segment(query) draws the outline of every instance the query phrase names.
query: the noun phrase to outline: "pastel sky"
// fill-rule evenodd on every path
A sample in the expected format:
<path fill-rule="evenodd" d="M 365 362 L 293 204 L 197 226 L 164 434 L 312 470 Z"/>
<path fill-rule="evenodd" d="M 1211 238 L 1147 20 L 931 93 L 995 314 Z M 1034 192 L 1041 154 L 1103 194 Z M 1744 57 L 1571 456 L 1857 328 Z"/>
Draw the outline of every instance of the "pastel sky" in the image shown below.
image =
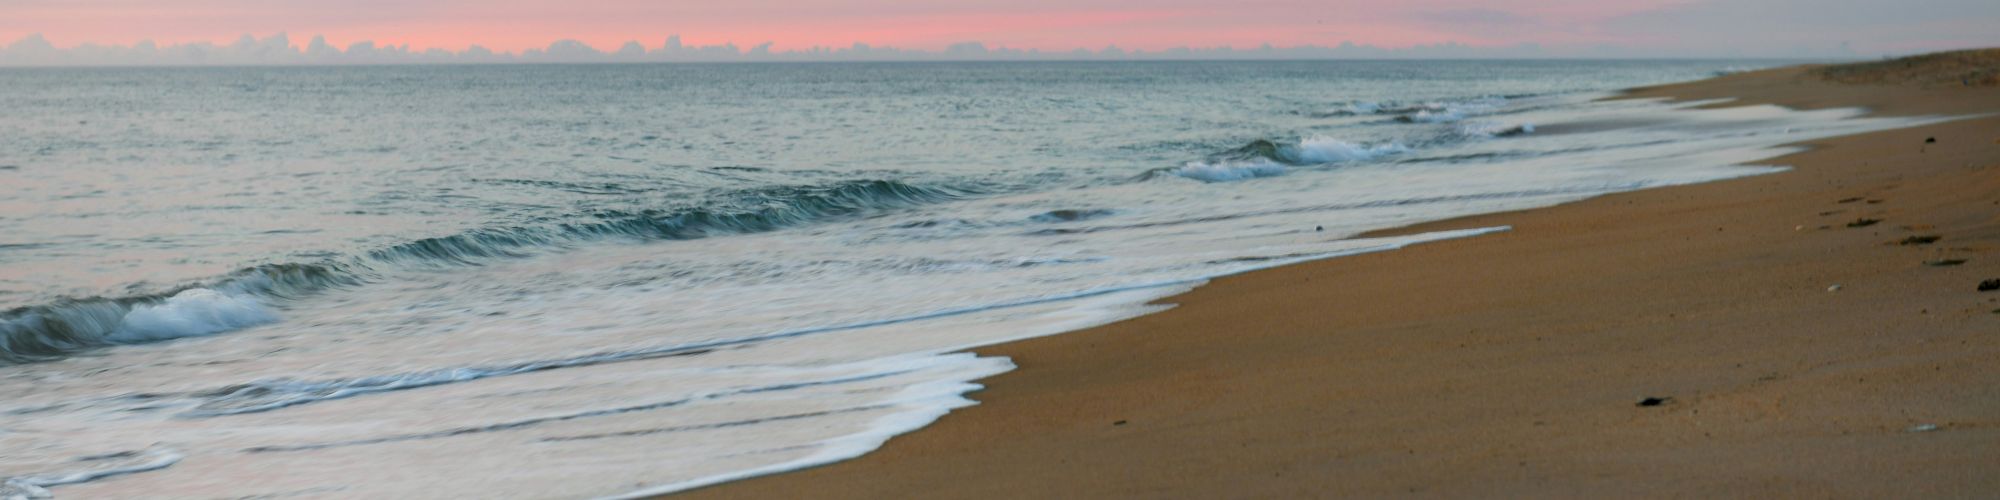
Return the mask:
<path fill-rule="evenodd" d="M 969 0 L 938 2 L 899 0 L 105 0 L 0 0 L 0 45 L 38 33 L 61 48 L 86 43 L 128 45 L 147 39 L 163 45 L 194 42 L 227 43 L 245 34 L 289 33 L 296 42 L 321 34 L 338 47 L 358 41 L 457 50 L 476 44 L 505 52 L 544 47 L 556 39 L 574 39 L 607 51 L 631 39 L 656 48 L 667 35 L 678 34 L 689 44 L 774 42 L 778 51 L 865 43 L 935 51 L 955 42 L 980 41 L 989 46 L 1049 50 L 1117 46 L 1151 50 L 1173 47 L 1336 45 L 1344 41 L 1392 48 L 1452 41 L 1472 45 L 1613 46 L 1637 52 L 1751 54 L 1806 48 L 1827 49 L 1848 41 L 1859 55 L 1894 53 L 2000 44 L 2000 0 L 1529 0 L 1505 2 L 1462 0 Z"/>

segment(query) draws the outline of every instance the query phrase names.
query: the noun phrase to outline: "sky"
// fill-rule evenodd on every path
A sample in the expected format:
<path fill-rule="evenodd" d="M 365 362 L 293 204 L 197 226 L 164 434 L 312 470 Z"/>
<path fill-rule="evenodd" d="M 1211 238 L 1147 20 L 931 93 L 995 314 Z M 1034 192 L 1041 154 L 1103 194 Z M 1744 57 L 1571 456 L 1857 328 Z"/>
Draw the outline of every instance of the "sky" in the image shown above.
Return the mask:
<path fill-rule="evenodd" d="M 0 0 L 0 61 L 166 57 L 99 50 L 105 47 L 196 47 L 210 57 L 236 43 L 278 44 L 303 53 L 315 38 L 344 53 L 360 42 L 371 55 L 378 48 L 420 54 L 432 49 L 547 56 L 568 49 L 615 52 L 630 41 L 661 58 L 671 34 L 688 46 L 732 45 L 740 54 L 762 44 L 769 53 L 804 52 L 816 47 L 896 47 L 904 57 L 948 51 L 955 44 L 977 43 L 979 48 L 1069 54 L 1082 47 L 1099 56 L 1136 50 L 1157 53 L 1168 49 L 1234 47 L 1233 57 L 1263 45 L 1330 49 L 1282 54 L 1339 56 L 1342 43 L 1366 49 L 1349 55 L 1403 56 L 1682 57 L 1866 57 L 2000 44 L 2000 0 L 1533 0 L 969 0 L 926 2 L 901 0 L 271 0 Z M 958 51 L 960 57 L 975 58 L 985 52 Z"/>

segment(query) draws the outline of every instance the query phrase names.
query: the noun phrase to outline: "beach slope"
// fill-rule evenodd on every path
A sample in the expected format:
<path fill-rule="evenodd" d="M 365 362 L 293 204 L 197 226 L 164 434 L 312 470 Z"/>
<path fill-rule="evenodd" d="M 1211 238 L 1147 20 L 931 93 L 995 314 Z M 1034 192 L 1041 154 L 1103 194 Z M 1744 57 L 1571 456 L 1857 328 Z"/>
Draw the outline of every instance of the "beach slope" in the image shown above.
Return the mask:
<path fill-rule="evenodd" d="M 1980 281 L 2000 278 L 2000 117 L 1986 116 L 1805 144 L 1809 150 L 1762 162 L 1796 167 L 1787 173 L 1619 194 L 1550 208 L 1429 223 L 1394 233 L 1511 225 L 1510 232 L 1278 268 L 1221 279 L 1173 299 L 1173 310 L 1092 329 L 979 349 L 979 354 L 1011 357 L 1020 369 L 986 380 L 978 402 L 856 460 L 685 492 L 685 496 L 718 498 L 1460 496 L 1644 496 L 1964 497 L 2000 493 L 2000 291 L 1979 292 Z M 1930 62 L 1768 70 L 1630 92 L 1633 97 L 1736 100 L 1719 106 L 1767 103 L 1806 108 L 1861 106 L 1888 115 L 2000 113 L 2000 87 L 1971 77 L 1990 67 L 1992 52 L 1973 52 Z"/>

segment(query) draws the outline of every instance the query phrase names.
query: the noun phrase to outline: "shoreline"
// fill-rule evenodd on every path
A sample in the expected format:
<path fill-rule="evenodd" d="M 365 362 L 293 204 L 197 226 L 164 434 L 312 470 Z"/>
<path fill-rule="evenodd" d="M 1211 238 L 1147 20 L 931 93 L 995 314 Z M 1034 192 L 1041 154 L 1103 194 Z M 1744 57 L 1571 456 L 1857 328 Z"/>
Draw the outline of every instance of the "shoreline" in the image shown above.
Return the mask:
<path fill-rule="evenodd" d="M 1507 225 L 1512 231 L 1285 266 L 1216 279 L 1188 293 L 1161 300 L 1179 307 L 1099 327 L 975 349 L 981 356 L 1008 356 L 1017 366 L 968 396 L 979 401 L 856 459 L 682 492 L 690 496 L 747 497 L 1004 496 L 1601 495 L 1681 496 L 1727 494 L 1968 496 L 2000 489 L 2000 338 L 2000 294 L 1973 290 L 2000 271 L 2000 119 L 1991 115 L 1804 143 L 1805 150 L 1756 162 L 1794 166 L 1786 172 L 1607 195 L 1551 207 L 1465 217 L 1367 233 L 1357 238 Z M 2000 112 L 2000 89 L 1829 83 L 1793 67 L 1631 90 L 1625 97 L 1734 100 L 1709 106 L 1866 107 L 1875 115 L 1972 114 Z M 1899 245 L 1906 237 L 1940 235 L 1934 244 Z M 1966 260 L 1943 268 L 1925 262 Z"/>

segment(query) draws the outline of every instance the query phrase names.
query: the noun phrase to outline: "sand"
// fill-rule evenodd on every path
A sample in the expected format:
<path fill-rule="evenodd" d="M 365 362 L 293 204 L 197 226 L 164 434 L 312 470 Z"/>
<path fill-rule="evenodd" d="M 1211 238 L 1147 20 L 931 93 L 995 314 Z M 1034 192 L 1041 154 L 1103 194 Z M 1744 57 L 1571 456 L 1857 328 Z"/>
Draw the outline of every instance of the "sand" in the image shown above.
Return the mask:
<path fill-rule="evenodd" d="M 1551 208 L 1430 223 L 1394 233 L 1511 225 L 1511 232 L 1284 267 L 1221 279 L 1171 300 L 1173 310 L 1083 331 L 978 349 L 979 354 L 1011 357 L 1021 368 L 985 381 L 979 406 L 963 409 L 856 460 L 685 492 L 688 497 L 758 498 L 1587 496 L 1992 497 L 2000 492 L 2000 292 L 1977 292 L 1979 281 L 2000 277 L 2000 118 L 1986 117 L 1816 142 L 1810 151 L 1765 161 L 1797 167 L 1788 173 L 1613 195 Z M 1796 107 L 1863 106 L 1890 115 L 2000 112 L 2000 89 L 1900 79 L 1871 84 L 1833 83 L 1820 68 L 1787 68 L 1634 91 L 1634 96 L 1727 97 Z M 1900 245 L 1909 236 L 1940 236 L 1928 245 Z M 1938 259 L 1964 259 L 1956 266 L 1925 265 Z"/>

